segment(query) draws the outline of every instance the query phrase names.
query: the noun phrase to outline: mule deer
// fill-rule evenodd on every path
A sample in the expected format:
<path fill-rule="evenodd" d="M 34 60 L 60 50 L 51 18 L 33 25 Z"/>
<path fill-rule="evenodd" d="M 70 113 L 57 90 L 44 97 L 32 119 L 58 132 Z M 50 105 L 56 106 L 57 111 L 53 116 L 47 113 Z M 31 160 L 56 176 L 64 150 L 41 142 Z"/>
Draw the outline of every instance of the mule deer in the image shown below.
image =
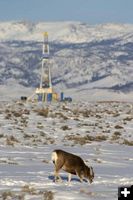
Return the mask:
<path fill-rule="evenodd" d="M 54 150 L 52 153 L 52 160 L 55 166 L 54 179 L 56 182 L 59 178 L 61 181 L 61 177 L 59 175 L 59 171 L 62 169 L 67 172 L 69 173 L 68 176 L 68 182 L 72 181 L 71 180 L 71 175 L 77 175 L 80 179 L 81 183 L 84 177 L 88 182 L 92 183 L 94 178 L 94 172 L 92 167 L 90 167 L 86 166 L 83 160 L 83 159 L 76 155 L 66 152 L 62 150 L 58 149 L 59 150 Z"/>

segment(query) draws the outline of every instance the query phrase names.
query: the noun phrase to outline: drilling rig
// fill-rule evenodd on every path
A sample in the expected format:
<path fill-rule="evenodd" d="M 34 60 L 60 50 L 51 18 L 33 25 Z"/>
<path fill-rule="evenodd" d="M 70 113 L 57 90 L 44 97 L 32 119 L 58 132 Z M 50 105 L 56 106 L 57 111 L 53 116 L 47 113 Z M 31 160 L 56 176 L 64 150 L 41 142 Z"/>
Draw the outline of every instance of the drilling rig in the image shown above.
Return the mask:
<path fill-rule="evenodd" d="M 46 32 L 43 33 L 43 38 L 42 53 L 41 70 L 40 83 L 40 87 L 38 88 L 36 88 L 35 92 L 32 96 L 27 99 L 29 100 L 33 100 L 45 102 L 56 101 L 58 100 L 58 94 L 54 92 L 52 86 L 51 74 L 50 57 L 49 50 L 48 33 Z"/>
<path fill-rule="evenodd" d="M 44 102 L 61 101 L 67 101 L 71 102 L 72 100 L 72 98 L 70 97 L 64 97 L 64 93 L 62 91 L 59 96 L 56 92 L 55 93 L 52 86 L 51 71 L 50 55 L 49 48 L 48 33 L 44 31 L 43 36 L 42 52 L 41 67 L 40 85 L 37 89 L 36 87 L 36 89 L 32 96 L 28 97 L 30 98 L 21 97 L 21 100 L 25 100 L 37 102 Z"/>

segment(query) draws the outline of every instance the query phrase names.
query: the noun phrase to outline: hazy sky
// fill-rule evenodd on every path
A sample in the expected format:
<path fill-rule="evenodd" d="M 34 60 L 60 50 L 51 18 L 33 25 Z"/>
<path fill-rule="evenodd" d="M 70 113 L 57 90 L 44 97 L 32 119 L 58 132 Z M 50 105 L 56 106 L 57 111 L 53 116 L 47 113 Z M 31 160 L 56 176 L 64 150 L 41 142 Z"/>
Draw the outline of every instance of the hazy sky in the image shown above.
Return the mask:
<path fill-rule="evenodd" d="M 0 21 L 16 20 L 20 20 L 39 21 L 77 21 L 86 22 L 90 24 L 95 24 L 111 22 L 120 23 L 133 23 L 133 0 L 0 0 Z"/>

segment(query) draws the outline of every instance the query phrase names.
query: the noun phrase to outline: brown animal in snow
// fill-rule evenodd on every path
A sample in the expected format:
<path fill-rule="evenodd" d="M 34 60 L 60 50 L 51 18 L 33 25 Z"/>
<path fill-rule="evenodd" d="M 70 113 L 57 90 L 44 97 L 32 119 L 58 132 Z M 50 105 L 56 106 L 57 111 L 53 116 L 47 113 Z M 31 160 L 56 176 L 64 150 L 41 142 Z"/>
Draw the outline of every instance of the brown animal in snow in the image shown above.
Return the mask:
<path fill-rule="evenodd" d="M 59 171 L 62 169 L 67 172 L 69 173 L 68 176 L 68 182 L 72 181 L 71 180 L 71 174 L 76 175 L 80 178 L 81 183 L 84 178 L 89 182 L 92 183 L 94 178 L 94 172 L 92 167 L 88 167 L 84 162 L 82 158 L 78 156 L 67 152 L 59 149 L 58 150 L 54 150 L 52 153 L 52 160 L 55 166 L 55 171 L 54 173 L 55 179 L 53 180 L 57 181 L 59 178 L 61 181 L 61 177 L 59 175 Z"/>

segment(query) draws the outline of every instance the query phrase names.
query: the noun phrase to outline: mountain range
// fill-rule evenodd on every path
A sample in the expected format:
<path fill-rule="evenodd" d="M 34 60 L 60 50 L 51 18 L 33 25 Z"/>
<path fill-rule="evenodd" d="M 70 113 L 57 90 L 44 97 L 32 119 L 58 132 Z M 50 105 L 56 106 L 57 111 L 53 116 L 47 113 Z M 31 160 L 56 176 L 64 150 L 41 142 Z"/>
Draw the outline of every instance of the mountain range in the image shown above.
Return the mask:
<path fill-rule="evenodd" d="M 116 23 L 109 24 L 91 25 L 79 22 L 41 22 L 35 23 L 23 21 L 19 22 L 15 21 L 9 22 L 0 22 L 0 90 L 12 87 L 18 87 L 18 91 L 21 86 L 24 90 L 31 88 L 33 89 L 39 86 L 40 80 L 41 66 L 42 52 L 43 32 L 47 31 L 49 34 L 50 56 L 50 63 L 52 74 L 52 79 L 53 87 L 58 91 L 62 90 L 67 92 L 77 99 L 78 98 L 83 98 L 94 100 L 104 99 L 115 100 L 133 100 L 133 24 L 114 24 Z M 0 93 L 4 96 L 4 91 Z"/>

